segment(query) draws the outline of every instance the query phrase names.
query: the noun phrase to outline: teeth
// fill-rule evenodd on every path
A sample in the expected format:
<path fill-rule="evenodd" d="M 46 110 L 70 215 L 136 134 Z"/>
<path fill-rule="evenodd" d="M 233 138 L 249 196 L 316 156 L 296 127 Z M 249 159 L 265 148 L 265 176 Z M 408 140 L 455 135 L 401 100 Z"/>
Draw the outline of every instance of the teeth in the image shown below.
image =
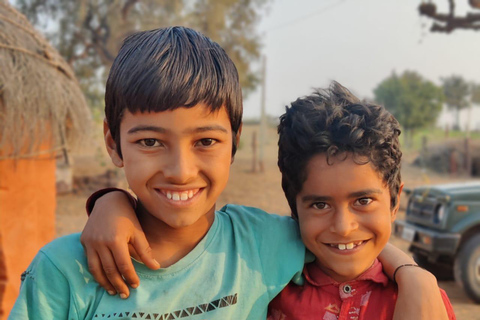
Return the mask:
<path fill-rule="evenodd" d="M 345 250 L 350 250 L 363 243 L 363 241 L 359 241 L 354 243 L 353 242 L 345 244 L 330 244 L 330 246 L 337 248 L 342 251 Z"/>
<path fill-rule="evenodd" d="M 162 191 L 162 192 L 167 198 L 167 199 L 175 201 L 185 201 L 193 197 L 199 190 L 200 189 L 193 189 L 195 190 L 181 191 L 183 192 L 167 191 Z"/>

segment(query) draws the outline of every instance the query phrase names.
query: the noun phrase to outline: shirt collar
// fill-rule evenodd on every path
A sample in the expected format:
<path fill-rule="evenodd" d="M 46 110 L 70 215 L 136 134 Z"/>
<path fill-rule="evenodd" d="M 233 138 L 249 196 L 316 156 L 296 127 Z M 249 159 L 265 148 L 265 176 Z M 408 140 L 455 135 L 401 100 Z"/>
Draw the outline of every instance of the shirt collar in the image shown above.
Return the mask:
<path fill-rule="evenodd" d="M 338 286 L 342 284 L 333 279 L 329 276 L 324 273 L 314 262 L 306 264 L 303 271 L 306 281 L 310 284 L 314 286 L 319 286 L 334 285 Z M 383 273 L 382 264 L 376 259 L 373 265 L 358 277 L 355 279 L 347 282 L 349 283 L 363 281 L 372 281 L 386 286 L 389 281 L 388 277 Z"/>

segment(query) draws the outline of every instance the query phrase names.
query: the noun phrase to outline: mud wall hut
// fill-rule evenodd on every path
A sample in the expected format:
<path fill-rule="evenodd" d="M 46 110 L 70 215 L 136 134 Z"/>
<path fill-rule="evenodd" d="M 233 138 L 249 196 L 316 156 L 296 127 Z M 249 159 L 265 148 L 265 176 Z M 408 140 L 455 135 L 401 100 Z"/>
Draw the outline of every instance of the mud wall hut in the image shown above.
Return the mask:
<path fill-rule="evenodd" d="M 90 114 L 83 95 L 71 68 L 48 43 L 43 36 L 34 29 L 27 19 L 4 0 L 0 0 L 0 320 L 6 318 L 18 294 L 21 275 L 41 247 L 54 238 L 55 232 L 55 207 L 56 203 L 55 180 L 56 158 L 67 154 L 66 152 L 79 141 L 84 140 L 88 125 L 91 121 Z"/>

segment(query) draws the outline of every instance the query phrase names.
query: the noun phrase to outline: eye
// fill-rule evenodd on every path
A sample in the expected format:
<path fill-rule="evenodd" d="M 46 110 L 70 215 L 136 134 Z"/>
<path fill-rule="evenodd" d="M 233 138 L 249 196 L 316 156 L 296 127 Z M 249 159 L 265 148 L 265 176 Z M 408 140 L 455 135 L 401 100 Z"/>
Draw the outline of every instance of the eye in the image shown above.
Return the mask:
<path fill-rule="evenodd" d="M 156 139 L 150 138 L 146 138 L 148 139 L 142 139 L 137 142 L 143 147 L 156 147 L 161 146 L 161 143 Z"/>
<path fill-rule="evenodd" d="M 369 204 L 373 201 L 372 198 L 359 198 L 361 199 L 357 199 L 355 202 L 356 205 L 365 206 Z"/>
<path fill-rule="evenodd" d="M 323 202 L 317 202 L 312 204 L 312 207 L 319 210 L 323 210 L 328 208 L 330 207 L 327 203 Z"/>
<path fill-rule="evenodd" d="M 196 144 L 200 146 L 204 146 L 205 147 L 214 145 L 217 141 L 217 140 L 210 138 L 206 138 L 199 140 Z"/>

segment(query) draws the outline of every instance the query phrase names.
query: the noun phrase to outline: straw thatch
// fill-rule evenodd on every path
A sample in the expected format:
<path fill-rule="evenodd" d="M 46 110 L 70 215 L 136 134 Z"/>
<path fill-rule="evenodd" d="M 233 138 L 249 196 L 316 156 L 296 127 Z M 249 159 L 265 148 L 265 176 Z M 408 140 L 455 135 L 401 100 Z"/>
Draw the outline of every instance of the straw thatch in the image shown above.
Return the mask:
<path fill-rule="evenodd" d="M 75 77 L 72 69 L 36 30 L 32 26 L 25 17 L 17 11 L 4 0 L 0 0 L 0 160 L 8 158 L 25 158 L 38 156 L 39 151 L 38 146 L 48 144 L 48 151 L 61 150 L 73 145 L 84 139 L 91 121 L 90 113 L 83 94 Z"/>

